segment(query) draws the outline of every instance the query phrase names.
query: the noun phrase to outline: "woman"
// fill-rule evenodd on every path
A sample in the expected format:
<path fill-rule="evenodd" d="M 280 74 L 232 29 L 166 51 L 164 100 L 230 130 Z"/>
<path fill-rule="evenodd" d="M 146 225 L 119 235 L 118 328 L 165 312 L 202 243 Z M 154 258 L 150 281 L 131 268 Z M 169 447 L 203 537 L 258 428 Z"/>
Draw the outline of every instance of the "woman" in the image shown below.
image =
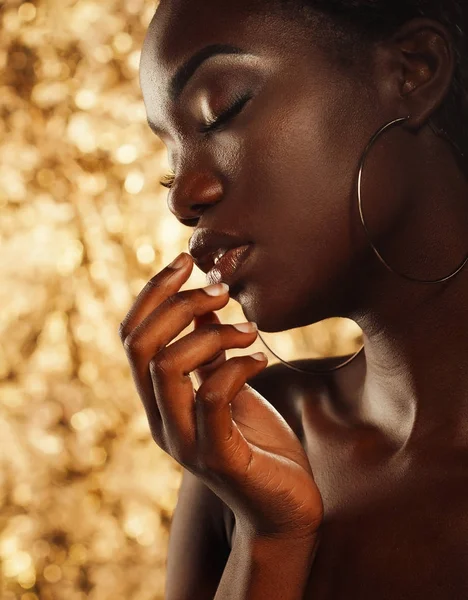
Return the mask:
<path fill-rule="evenodd" d="M 121 325 L 120 333 L 156 443 L 185 468 L 169 546 L 167 599 L 209 599 L 429 599 L 468 598 L 468 519 L 466 510 L 468 461 L 468 209 L 468 61 L 466 41 L 468 9 L 463 0 L 317 0 L 205 2 L 162 0 L 145 39 L 141 62 L 141 84 L 150 125 L 166 144 L 175 173 L 161 183 L 171 188 L 167 203 L 177 220 L 194 229 L 189 251 L 147 283 Z M 260 331 L 282 331 L 338 316 L 351 318 L 364 330 L 364 350 L 350 358 L 301 361 L 267 367 L 264 354 L 226 359 L 225 350 L 250 346 Z M 239 302 L 251 326 L 221 325 L 214 312 L 225 306 L 230 297 Z M 208 289 L 178 292 L 191 273 L 193 261 L 208 274 Z M 189 335 L 169 343 L 194 320 L 195 328 Z M 200 388 L 194 392 L 190 372 L 196 373 Z M 222 529 L 232 516 L 231 532 Z"/>

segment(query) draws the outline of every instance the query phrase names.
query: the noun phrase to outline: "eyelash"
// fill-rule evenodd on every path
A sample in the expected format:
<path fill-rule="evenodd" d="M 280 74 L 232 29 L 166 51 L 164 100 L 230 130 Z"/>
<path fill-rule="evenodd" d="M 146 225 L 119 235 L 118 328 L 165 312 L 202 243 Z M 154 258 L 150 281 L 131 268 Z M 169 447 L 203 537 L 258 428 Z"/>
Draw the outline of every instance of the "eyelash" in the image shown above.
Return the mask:
<path fill-rule="evenodd" d="M 218 129 L 230 119 L 240 113 L 245 104 L 249 101 L 252 96 L 249 95 L 245 96 L 239 96 L 229 108 L 218 116 L 200 127 L 199 131 L 202 133 L 210 133 Z M 160 179 L 160 184 L 168 189 L 169 189 L 173 186 L 175 179 L 175 173 L 171 171 Z"/>

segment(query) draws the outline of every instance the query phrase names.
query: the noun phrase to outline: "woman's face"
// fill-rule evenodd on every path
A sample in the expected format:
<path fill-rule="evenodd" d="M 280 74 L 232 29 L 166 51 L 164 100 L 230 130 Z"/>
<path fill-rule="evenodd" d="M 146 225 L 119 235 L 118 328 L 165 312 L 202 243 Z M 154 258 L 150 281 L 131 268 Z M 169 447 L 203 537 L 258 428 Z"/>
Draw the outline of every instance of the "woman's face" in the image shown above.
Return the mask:
<path fill-rule="evenodd" d="M 144 43 L 141 64 L 141 84 L 148 117 L 166 144 L 176 179 L 168 199 L 171 211 L 181 220 L 199 217 L 191 226 L 236 234 L 252 244 L 252 253 L 240 279 L 231 287 L 231 295 L 240 303 L 247 319 L 256 321 L 261 331 L 278 331 L 305 325 L 333 316 L 344 316 L 353 301 L 352 285 L 361 274 L 370 251 L 358 217 L 356 189 L 357 164 L 371 136 L 386 120 L 369 84 L 350 70 L 340 70 L 328 55 L 312 44 L 303 25 L 272 12 L 266 16 L 252 11 L 252 0 L 221 3 L 217 0 L 200 2 L 162 0 Z M 176 101 L 170 94 L 170 79 L 180 65 L 199 49 L 212 44 L 231 44 L 244 52 L 211 56 L 194 72 Z M 368 207 L 370 222 L 382 231 L 393 219 L 386 209 L 385 190 L 380 190 L 379 206 Z M 242 108 L 218 129 L 207 134 L 199 128 L 232 106 L 240 98 Z"/>

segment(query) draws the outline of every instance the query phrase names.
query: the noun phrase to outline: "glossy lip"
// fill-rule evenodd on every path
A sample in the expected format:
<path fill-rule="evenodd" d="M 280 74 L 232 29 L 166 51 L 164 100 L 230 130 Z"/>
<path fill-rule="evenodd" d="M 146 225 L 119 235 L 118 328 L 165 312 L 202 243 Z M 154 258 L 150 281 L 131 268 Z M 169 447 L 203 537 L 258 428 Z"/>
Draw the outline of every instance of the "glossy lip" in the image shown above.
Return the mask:
<path fill-rule="evenodd" d="M 209 284 L 214 284 L 223 282 L 231 286 L 241 273 L 241 267 L 244 267 L 251 254 L 252 248 L 251 244 L 245 245 L 230 249 L 217 263 L 207 274 L 206 278 Z"/>
<path fill-rule="evenodd" d="M 189 241 L 189 251 L 197 266 L 206 274 L 214 267 L 214 259 L 217 253 L 221 250 L 230 250 L 251 243 L 251 240 L 239 235 L 205 228 L 201 228 L 196 230 Z"/>

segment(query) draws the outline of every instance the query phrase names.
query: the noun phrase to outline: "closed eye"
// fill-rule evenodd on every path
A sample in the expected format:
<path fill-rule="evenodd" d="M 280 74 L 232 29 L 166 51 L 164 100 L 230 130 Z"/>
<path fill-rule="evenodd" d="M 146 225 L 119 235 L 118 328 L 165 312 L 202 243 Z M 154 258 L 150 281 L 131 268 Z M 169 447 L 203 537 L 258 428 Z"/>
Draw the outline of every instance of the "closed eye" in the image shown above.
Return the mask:
<path fill-rule="evenodd" d="M 246 103 L 251 99 L 252 95 L 248 95 L 244 96 L 239 96 L 231 106 L 226 110 L 218 116 L 214 118 L 200 127 L 200 131 L 203 133 L 210 132 L 218 129 L 232 118 L 241 112 Z"/>
<path fill-rule="evenodd" d="M 236 101 L 225 111 L 207 123 L 203 124 L 200 128 L 199 131 L 203 133 L 209 133 L 219 129 L 235 116 L 240 113 L 243 108 L 253 95 L 239 96 Z M 174 172 L 170 171 L 161 178 L 160 183 L 163 187 L 170 189 L 173 187 L 176 177 Z"/>

